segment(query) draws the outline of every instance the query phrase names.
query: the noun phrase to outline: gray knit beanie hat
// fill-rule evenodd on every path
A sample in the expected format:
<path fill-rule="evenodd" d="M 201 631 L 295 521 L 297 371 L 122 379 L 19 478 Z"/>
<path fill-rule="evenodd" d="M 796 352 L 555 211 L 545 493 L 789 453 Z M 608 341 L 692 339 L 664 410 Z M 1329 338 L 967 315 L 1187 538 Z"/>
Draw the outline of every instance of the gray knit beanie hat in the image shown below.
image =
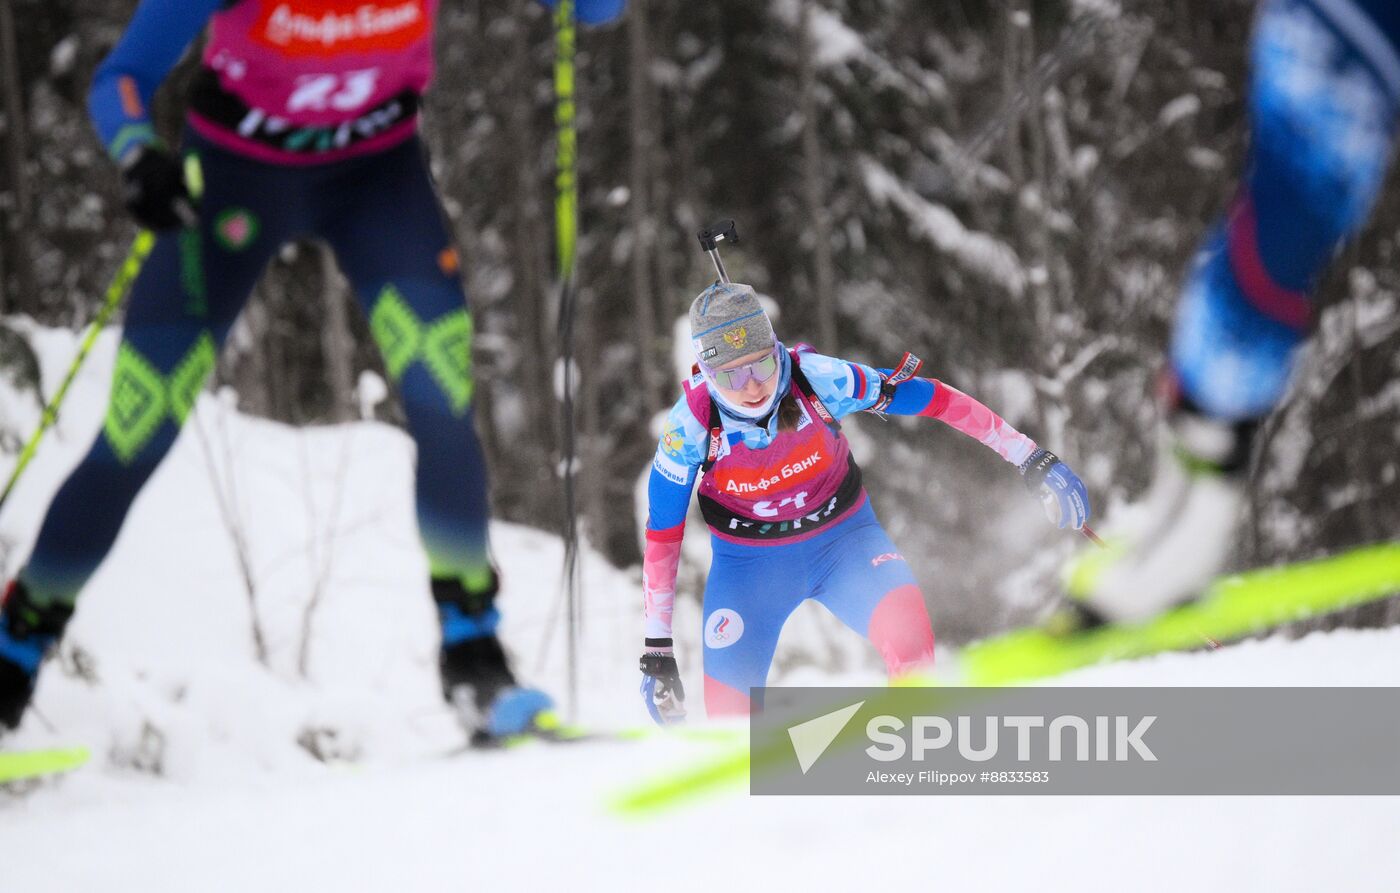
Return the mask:
<path fill-rule="evenodd" d="M 710 368 L 722 366 L 744 356 L 772 348 L 776 341 L 771 322 L 752 287 L 744 284 L 716 282 L 700 294 L 691 305 L 689 317 L 693 349 L 698 360 Z"/>

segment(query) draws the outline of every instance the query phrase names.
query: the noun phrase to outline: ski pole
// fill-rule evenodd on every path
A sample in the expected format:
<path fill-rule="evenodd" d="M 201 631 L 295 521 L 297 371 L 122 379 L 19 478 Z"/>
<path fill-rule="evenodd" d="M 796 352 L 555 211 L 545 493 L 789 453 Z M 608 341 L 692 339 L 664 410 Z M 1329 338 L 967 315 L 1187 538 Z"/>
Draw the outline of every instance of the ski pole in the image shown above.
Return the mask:
<path fill-rule="evenodd" d="M 1086 525 L 1080 527 L 1083 535 L 1100 548 L 1107 548 L 1106 544 L 1093 529 Z"/>
<path fill-rule="evenodd" d="M 560 413 L 564 514 L 564 541 L 563 580 L 566 600 L 568 716 L 571 722 L 577 719 L 579 679 L 579 642 L 583 597 L 580 572 L 575 463 L 577 449 L 574 412 L 575 387 L 573 377 L 575 318 L 576 313 L 577 235 L 579 224 L 577 181 L 577 132 L 575 86 L 576 28 L 575 0 L 559 0 L 554 15 L 556 57 L 554 67 L 556 143 L 556 253 L 559 296 L 558 332 L 562 378 Z"/>
<path fill-rule="evenodd" d="M 115 312 L 144 265 L 155 244 L 156 236 L 151 230 L 140 229 L 127 255 L 107 290 L 102 307 L 88 328 L 78 353 L 55 395 L 43 409 L 39 428 L 26 444 L 0 496 L 0 511 L 7 502 L 21 475 L 33 457 L 44 434 L 57 419 L 57 414 L 66 393 L 100 333 Z M 190 197 L 197 202 L 204 192 L 204 178 L 198 155 L 190 154 L 184 158 L 182 174 Z M 198 222 L 192 207 L 183 202 L 175 208 L 188 227 Z"/>
<path fill-rule="evenodd" d="M 735 220 L 731 219 L 724 219 L 700 231 L 698 237 L 703 250 L 709 255 L 715 266 L 720 282 L 727 285 L 731 283 L 719 253 L 718 244 L 723 241 L 738 243 Z"/>
<path fill-rule="evenodd" d="M 39 427 L 26 443 L 0 497 L 0 510 L 6 504 L 19 479 L 34 455 L 43 436 L 57 419 L 58 412 L 69 388 L 102 330 L 113 315 L 141 269 L 155 242 L 155 237 L 150 231 L 142 229 L 137 235 L 117 274 L 107 290 L 102 307 L 89 326 L 76 356 L 59 388 L 43 409 Z"/>

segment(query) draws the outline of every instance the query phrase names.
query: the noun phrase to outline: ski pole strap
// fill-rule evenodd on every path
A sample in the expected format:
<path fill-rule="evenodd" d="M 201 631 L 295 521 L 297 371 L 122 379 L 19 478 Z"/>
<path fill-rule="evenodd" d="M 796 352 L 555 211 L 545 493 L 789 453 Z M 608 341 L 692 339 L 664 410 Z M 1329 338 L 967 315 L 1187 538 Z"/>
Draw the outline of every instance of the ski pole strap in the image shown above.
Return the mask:
<path fill-rule="evenodd" d="M 723 442 L 723 426 L 719 408 L 714 398 L 711 396 L 708 422 L 709 440 L 706 457 L 701 467 L 702 473 L 708 473 L 718 459 Z"/>
<path fill-rule="evenodd" d="M 798 357 L 800 352 L 794 349 L 791 353 L 792 361 L 792 378 L 801 393 L 824 423 L 835 432 L 841 432 L 841 424 L 825 405 L 815 392 L 810 382 L 801 369 Z"/>
<path fill-rule="evenodd" d="M 707 472 L 712 468 L 718 458 L 723 438 L 723 431 L 722 426 L 715 426 L 710 429 L 709 436 L 709 443 L 706 458 L 702 465 L 702 471 Z"/>
<path fill-rule="evenodd" d="M 893 402 L 898 385 L 915 377 L 923 365 L 923 361 L 912 353 L 905 351 L 899 364 L 889 375 L 881 374 L 880 394 L 875 403 L 867 411 L 881 413 Z"/>

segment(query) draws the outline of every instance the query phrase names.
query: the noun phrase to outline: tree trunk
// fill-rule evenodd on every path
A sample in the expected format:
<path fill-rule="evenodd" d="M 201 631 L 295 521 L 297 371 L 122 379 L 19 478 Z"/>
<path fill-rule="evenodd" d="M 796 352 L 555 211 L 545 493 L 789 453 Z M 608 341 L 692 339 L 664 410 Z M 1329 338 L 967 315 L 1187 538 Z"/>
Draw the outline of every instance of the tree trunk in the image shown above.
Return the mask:
<path fill-rule="evenodd" d="M 18 66 L 15 23 L 11 0 L 0 0 L 0 79 L 3 83 L 9 189 L 13 196 L 13 204 L 6 216 L 6 241 L 13 251 L 9 261 L 17 280 L 17 291 L 20 297 L 13 307 L 7 300 L 7 282 L 0 268 L 0 313 L 25 308 L 25 299 L 33 299 L 36 294 L 29 254 L 31 201 L 28 181 L 24 168 L 28 156 L 26 115 Z"/>
<path fill-rule="evenodd" d="M 629 57 L 629 96 L 631 141 L 630 180 L 630 225 L 632 230 L 631 275 L 637 352 L 644 415 L 650 416 L 658 407 L 660 378 L 656 362 L 657 327 L 651 273 L 655 242 L 655 225 L 650 213 L 649 193 L 650 165 L 653 141 L 650 72 L 651 51 L 647 28 L 646 10 L 647 0 L 633 0 L 628 15 Z"/>
<path fill-rule="evenodd" d="M 548 244 L 541 238 L 538 216 L 541 205 L 535 167 L 530 161 L 537 156 L 537 142 L 531 130 L 531 113 L 534 106 L 535 79 L 530 72 L 532 65 L 526 22 L 518 16 L 513 28 L 511 61 L 517 90 L 508 121 L 509 139 L 516 162 L 516 180 L 513 192 L 513 256 L 518 274 L 518 286 L 515 290 L 519 338 L 524 348 L 521 368 L 514 370 L 520 383 L 532 428 L 531 434 L 545 456 L 553 457 L 556 453 L 557 414 L 553 386 L 554 339 L 549 331 L 547 265 L 541 262 L 542 245 Z"/>
<path fill-rule="evenodd" d="M 9 239 L 4 237 L 0 242 L 0 316 L 6 315 L 9 311 L 7 296 L 8 292 L 5 254 Z M 0 236 L 7 231 L 7 221 L 0 221 Z"/>
<path fill-rule="evenodd" d="M 1019 80 L 1024 84 L 1035 78 L 1035 82 L 1028 96 L 1025 118 L 1029 145 L 1031 174 L 1047 203 L 1050 199 L 1046 169 L 1046 159 L 1047 141 L 1044 130 L 1043 96 L 1048 84 L 1036 77 L 1037 57 L 1033 12 L 1029 4 L 1023 1 L 1016 4 L 1016 10 L 1021 16 L 1018 68 L 1022 73 Z"/>
<path fill-rule="evenodd" d="M 264 287 L 260 284 L 256 287 L 243 315 L 243 321 L 247 328 L 247 343 L 234 359 L 234 380 L 242 410 L 252 414 L 273 417 L 275 403 L 270 360 L 272 334 L 269 319 L 270 309 Z"/>
<path fill-rule="evenodd" d="M 1004 39 L 1001 71 L 1002 75 L 1002 92 L 1007 101 L 1014 97 L 1020 88 L 1021 30 L 1018 23 L 1024 14 L 1024 9 L 1020 3 L 1015 3 L 1004 13 Z M 1018 104 L 1011 102 L 1005 112 L 1011 120 L 1007 121 L 1003 129 L 1003 146 L 1007 171 L 1017 190 L 1024 184 L 1024 166 L 1020 143 L 1021 137 L 1021 114 Z"/>
<path fill-rule="evenodd" d="M 604 430 L 602 396 L 597 375 L 582 375 L 576 382 L 579 399 L 579 426 L 576 441 L 576 480 L 579 484 L 579 514 L 591 523 L 583 528 L 591 533 L 591 544 L 598 549 L 606 539 L 609 521 L 607 509 L 607 483 L 615 476 L 609 473 L 608 461 L 611 453 L 612 437 Z M 596 301 L 580 300 L 577 306 L 576 338 L 578 342 L 577 359 L 582 369 L 597 369 L 600 341 L 597 336 L 599 325 Z"/>
<path fill-rule="evenodd" d="M 346 307 L 347 301 L 346 282 L 336 265 L 333 253 L 326 245 L 320 245 L 322 299 L 325 315 L 321 331 L 321 343 L 329 392 L 330 422 L 341 422 L 355 417 L 354 396 L 354 340 L 350 329 Z"/>
<path fill-rule="evenodd" d="M 457 244 L 461 246 L 464 282 L 466 288 L 468 309 L 472 317 L 474 334 L 471 372 L 474 382 L 472 405 L 476 429 L 486 457 L 497 456 L 498 442 L 496 427 L 494 398 L 499 362 L 494 359 L 488 364 L 476 348 L 484 332 L 490 331 L 490 310 L 483 300 L 478 303 L 478 297 L 488 293 L 482 282 L 480 259 L 485 255 L 477 246 L 474 229 L 468 225 L 452 228 Z M 444 187 L 443 194 L 448 194 L 448 190 Z"/>
<path fill-rule="evenodd" d="M 659 289 L 656 302 L 661 336 L 665 345 L 663 369 L 667 370 L 663 378 L 664 393 L 663 406 L 675 397 L 672 391 L 675 384 L 670 373 L 671 329 L 674 319 L 688 308 L 685 285 L 678 277 L 674 255 L 663 235 L 675 228 L 672 209 L 674 200 L 670 178 L 675 172 L 668 172 L 667 151 L 653 151 L 649 160 L 648 179 L 654 206 L 653 218 L 656 228 L 653 232 L 654 265 Z M 688 265 L 682 264 L 682 269 L 688 269 Z"/>
<path fill-rule="evenodd" d="M 257 289 L 255 300 L 261 304 L 263 311 L 261 336 L 256 343 L 263 353 L 262 378 L 267 404 L 267 417 L 284 422 L 300 421 L 291 417 L 296 404 L 292 386 L 295 370 L 291 367 L 279 322 L 283 310 L 278 296 L 283 290 L 279 285 L 283 278 L 282 265 L 275 259 L 265 271 Z"/>
<path fill-rule="evenodd" d="M 803 174 L 803 195 L 812 229 L 816 319 L 816 336 L 823 351 L 834 354 L 839 353 L 834 287 L 834 269 L 832 256 L 830 215 L 827 208 L 823 153 L 819 130 L 815 63 L 811 32 L 811 12 L 813 0 L 804 0 L 800 19 L 799 52 L 800 112 L 802 120 Z"/>

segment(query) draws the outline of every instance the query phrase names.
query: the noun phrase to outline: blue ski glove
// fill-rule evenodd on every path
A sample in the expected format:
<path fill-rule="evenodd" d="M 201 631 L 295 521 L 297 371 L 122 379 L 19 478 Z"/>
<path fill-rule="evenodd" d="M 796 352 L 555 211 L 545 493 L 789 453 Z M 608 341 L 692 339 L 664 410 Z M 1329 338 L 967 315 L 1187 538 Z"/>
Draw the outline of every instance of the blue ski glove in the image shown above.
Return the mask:
<path fill-rule="evenodd" d="M 685 719 L 684 700 L 685 694 L 674 656 L 664 652 L 647 652 L 640 658 L 640 668 L 644 676 L 641 689 L 649 715 L 659 726 L 682 723 Z"/>
<path fill-rule="evenodd" d="M 1078 476 L 1054 454 L 1042 448 L 1037 448 L 1020 467 L 1026 487 L 1039 497 L 1051 522 L 1061 529 L 1068 528 L 1079 530 L 1086 524 L 1090 516 L 1089 502 L 1085 486 Z"/>

